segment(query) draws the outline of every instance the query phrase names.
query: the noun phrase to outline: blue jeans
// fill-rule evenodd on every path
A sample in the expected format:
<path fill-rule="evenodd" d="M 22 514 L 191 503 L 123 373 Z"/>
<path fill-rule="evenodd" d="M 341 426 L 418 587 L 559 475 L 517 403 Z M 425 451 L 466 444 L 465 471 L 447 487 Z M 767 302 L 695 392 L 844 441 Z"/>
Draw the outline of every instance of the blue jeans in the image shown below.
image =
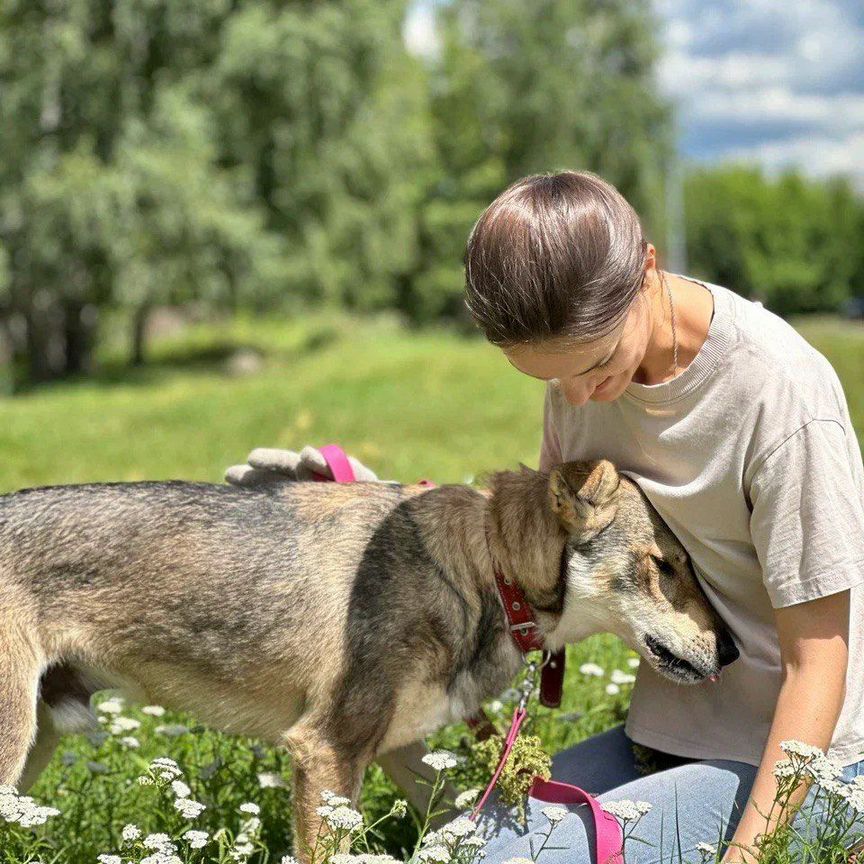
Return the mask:
<path fill-rule="evenodd" d="M 553 759 L 552 778 L 577 785 L 596 795 L 600 803 L 624 799 L 650 802 L 654 807 L 642 820 L 625 846 L 626 864 L 667 864 L 671 861 L 697 862 L 701 860 L 695 846 L 702 841 L 716 846 L 732 838 L 758 770 L 754 766 L 741 762 L 722 760 L 692 761 L 669 757 L 674 766 L 644 776 L 636 767 L 632 745 L 620 725 L 560 753 Z M 513 813 L 491 800 L 480 821 L 480 830 L 488 839 L 484 864 L 498 864 L 514 857 L 533 858 L 545 834 L 549 825 L 541 810 L 551 805 L 530 798 L 527 807 L 527 827 L 518 824 Z M 555 829 L 549 844 L 539 856 L 539 864 L 594 864 L 594 827 L 586 807 L 569 807 L 570 813 Z M 843 777 L 847 781 L 864 772 L 864 761 L 846 768 Z M 799 813 L 807 813 L 807 801 Z"/>

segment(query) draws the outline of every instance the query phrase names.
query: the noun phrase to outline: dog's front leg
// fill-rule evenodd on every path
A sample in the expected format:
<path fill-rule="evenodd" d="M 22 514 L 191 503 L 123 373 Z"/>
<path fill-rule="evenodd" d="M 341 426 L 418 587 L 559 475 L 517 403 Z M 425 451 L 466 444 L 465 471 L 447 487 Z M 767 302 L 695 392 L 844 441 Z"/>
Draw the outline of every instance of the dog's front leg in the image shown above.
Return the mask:
<path fill-rule="evenodd" d="M 318 731 L 322 724 L 297 724 L 285 737 L 285 743 L 292 756 L 293 777 L 294 843 L 295 857 L 307 864 L 320 864 L 324 857 L 322 838 L 327 837 L 328 829 L 316 811 L 323 804 L 322 792 L 329 791 L 349 799 L 355 807 L 359 797 L 365 763 L 354 754 L 342 753 Z M 344 842 L 342 849 L 337 851 L 348 852 L 348 843 Z"/>

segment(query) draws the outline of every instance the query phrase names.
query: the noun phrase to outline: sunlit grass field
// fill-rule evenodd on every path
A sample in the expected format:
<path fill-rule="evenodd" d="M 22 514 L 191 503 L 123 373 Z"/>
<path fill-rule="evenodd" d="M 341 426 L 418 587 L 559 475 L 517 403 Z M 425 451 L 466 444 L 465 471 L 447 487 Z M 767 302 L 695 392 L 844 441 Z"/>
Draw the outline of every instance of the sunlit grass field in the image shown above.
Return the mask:
<path fill-rule="evenodd" d="M 514 371 L 500 352 L 478 339 L 443 330 L 410 331 L 389 318 L 358 320 L 329 314 L 290 321 L 245 319 L 194 326 L 182 335 L 156 343 L 149 367 L 128 370 L 113 350 L 105 351 L 96 377 L 42 388 L 13 398 L 0 398 L 0 493 L 35 485 L 98 481 L 176 478 L 220 482 L 225 468 L 257 446 L 290 447 L 338 442 L 385 478 L 409 481 L 424 476 L 440 482 L 476 482 L 489 470 L 536 464 L 540 435 L 543 385 Z M 118 851 L 121 827 L 132 821 L 146 831 L 175 830 L 178 817 L 134 781 L 154 756 L 171 756 L 184 767 L 195 797 L 208 806 L 195 825 L 213 833 L 221 827 L 237 831 L 240 804 L 249 800 L 262 806 L 262 835 L 251 861 L 264 864 L 290 852 L 290 791 L 259 782 L 260 773 L 290 779 L 290 761 L 278 750 L 201 729 L 192 717 L 152 717 L 129 707 L 124 714 L 143 724 L 131 733 L 140 747 L 123 744 L 119 733 L 91 741 L 84 737 L 67 738 L 32 794 L 63 813 L 43 828 L 43 862 L 91 862 L 98 854 Z M 630 652 L 611 637 L 597 637 L 571 649 L 564 707 L 556 712 L 537 709 L 533 728 L 552 752 L 623 720 L 630 686 L 608 690 L 613 669 L 629 673 Z M 856 324 L 825 319 L 796 322 L 800 330 L 831 360 L 843 380 L 856 429 L 864 430 L 864 328 Z M 363 804 L 372 816 L 386 811 L 398 793 L 374 766 L 367 775 Z M 409 819 L 383 832 L 380 845 L 397 856 L 411 845 L 416 829 Z M 259 352 L 262 366 L 249 374 L 231 373 L 230 356 L 239 349 Z M 455 750 L 465 730 L 458 726 L 439 735 L 437 741 Z M 579 666 L 590 659 L 606 671 L 602 677 L 580 673 Z M 0 863 L 23 861 L 0 848 Z M 187 860 L 216 861 L 204 850 Z M 507 705 L 498 711 L 503 726 Z"/>

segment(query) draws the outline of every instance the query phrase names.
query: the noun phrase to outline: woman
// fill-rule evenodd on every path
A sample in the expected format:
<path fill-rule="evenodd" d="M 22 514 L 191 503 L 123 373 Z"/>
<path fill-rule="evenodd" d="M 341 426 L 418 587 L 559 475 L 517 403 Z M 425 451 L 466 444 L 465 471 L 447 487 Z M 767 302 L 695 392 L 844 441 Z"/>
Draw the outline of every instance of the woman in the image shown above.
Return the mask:
<path fill-rule="evenodd" d="M 611 185 L 586 172 L 527 177 L 508 188 L 482 213 L 469 238 L 466 257 L 467 304 L 480 327 L 518 371 L 547 382 L 540 469 L 571 459 L 608 458 L 633 477 L 688 550 L 707 595 L 734 634 L 742 656 L 714 683 L 683 689 L 641 665 L 626 725 L 590 739 L 556 757 L 552 775 L 598 793 L 601 800 L 634 799 L 654 804 L 636 833 L 648 843 L 629 843 L 627 864 L 694 858 L 697 842 L 731 841 L 724 862 L 748 862 L 776 792 L 773 765 L 784 756 L 779 742 L 793 738 L 828 750 L 843 766 L 846 780 L 864 772 L 864 469 L 840 382 L 829 363 L 776 315 L 724 288 L 662 272 L 633 209 Z M 581 817 L 575 812 L 556 828 L 554 850 L 544 850 L 543 861 L 590 862 L 589 843 Z M 487 862 L 530 855 L 528 836 L 546 823 L 538 807 L 532 808 L 527 832 L 503 826 L 487 846 Z M 644 777 L 636 769 L 632 741 L 654 751 L 657 770 Z"/>

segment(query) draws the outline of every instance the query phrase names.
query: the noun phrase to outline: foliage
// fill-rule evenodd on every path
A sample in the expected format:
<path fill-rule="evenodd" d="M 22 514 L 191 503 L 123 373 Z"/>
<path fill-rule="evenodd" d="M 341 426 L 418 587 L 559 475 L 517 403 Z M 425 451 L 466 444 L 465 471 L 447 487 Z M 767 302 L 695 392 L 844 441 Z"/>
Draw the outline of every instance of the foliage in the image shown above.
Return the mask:
<path fill-rule="evenodd" d="M 687 249 L 694 272 L 748 296 L 760 299 L 777 313 L 833 311 L 850 296 L 864 296 L 864 201 L 855 195 L 847 181 L 815 182 L 791 172 L 771 181 L 754 168 L 699 169 L 690 174 L 685 184 Z"/>

